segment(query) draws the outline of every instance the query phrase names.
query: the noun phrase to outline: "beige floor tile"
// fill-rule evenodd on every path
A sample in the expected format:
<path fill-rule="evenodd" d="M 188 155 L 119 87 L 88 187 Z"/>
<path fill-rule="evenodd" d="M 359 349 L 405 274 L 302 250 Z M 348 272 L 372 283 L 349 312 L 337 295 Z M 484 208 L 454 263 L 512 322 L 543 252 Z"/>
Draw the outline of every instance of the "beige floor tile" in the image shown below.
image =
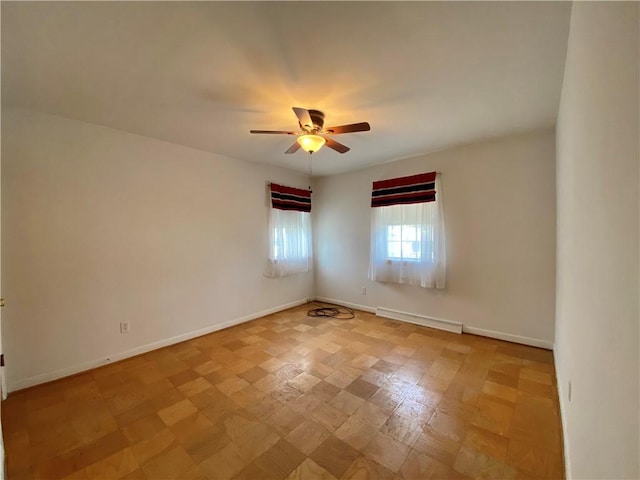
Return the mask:
<path fill-rule="evenodd" d="M 365 402 L 354 412 L 353 416 L 362 420 L 372 425 L 377 429 L 381 428 L 391 415 L 393 410 L 391 409 L 386 409 L 371 402 Z"/>
<path fill-rule="evenodd" d="M 463 444 L 472 448 L 484 454 L 492 457 L 500 461 L 504 462 L 506 458 L 507 449 L 509 441 L 508 438 L 480 428 L 472 426 L 467 431 Z"/>
<path fill-rule="evenodd" d="M 367 456 L 396 474 L 404 462 L 410 451 L 410 447 L 403 444 L 382 433 L 378 433 L 364 449 L 363 453 Z"/>
<path fill-rule="evenodd" d="M 454 470 L 461 473 L 469 476 L 473 476 L 485 479 L 493 479 L 500 480 L 504 478 L 504 467 L 503 463 L 490 456 L 483 454 L 468 444 L 463 445 L 458 454 L 454 466 Z"/>
<path fill-rule="evenodd" d="M 137 462 L 141 465 L 150 459 L 177 445 L 177 441 L 171 432 L 171 431 L 165 428 L 152 436 L 146 438 L 135 444 L 130 448 Z"/>
<path fill-rule="evenodd" d="M 520 470 L 530 475 L 544 478 L 548 474 L 552 460 L 552 455 L 547 451 L 543 449 L 525 444 L 516 440 L 510 440 L 508 449 L 506 462 Z"/>
<path fill-rule="evenodd" d="M 378 389 L 378 390 L 368 401 L 386 410 L 393 411 L 397 406 L 401 404 L 405 398 L 404 393 L 402 390 L 399 392 L 393 392 L 388 390 L 383 387 Z"/>
<path fill-rule="evenodd" d="M 176 446 L 155 457 L 142 464 L 142 469 L 149 478 L 179 478 L 187 471 L 196 465 L 192 459 L 181 446 Z"/>
<path fill-rule="evenodd" d="M 217 452 L 206 460 L 198 465 L 207 478 L 219 480 L 228 480 L 232 478 L 244 469 L 250 463 L 241 454 L 234 443 L 230 442 Z"/>
<path fill-rule="evenodd" d="M 395 477 L 394 473 L 376 462 L 364 456 L 360 456 L 354 461 L 341 478 L 341 480 L 366 480 L 370 479 L 383 480 L 391 480 Z"/>
<path fill-rule="evenodd" d="M 322 442 L 328 438 L 330 434 L 329 430 L 319 423 L 312 420 L 305 420 L 297 427 L 290 432 L 286 437 L 287 440 L 302 452 L 309 456 Z"/>
<path fill-rule="evenodd" d="M 173 425 L 181 420 L 198 412 L 198 410 L 190 400 L 185 399 L 158 411 L 158 415 L 166 425 L 170 426 Z"/>
<path fill-rule="evenodd" d="M 259 364 L 259 367 L 269 372 L 273 372 L 278 370 L 286 364 L 286 362 L 274 357 L 271 358 Z"/>
<path fill-rule="evenodd" d="M 478 410 L 472 422 L 474 425 L 497 434 L 504 435 L 508 433 L 511 425 L 511 421 L 514 413 L 514 408 L 499 402 L 483 394 L 479 398 L 477 404 Z"/>
<path fill-rule="evenodd" d="M 239 377 L 250 383 L 254 383 L 265 376 L 270 372 L 258 366 L 253 366 L 253 367 L 243 372 L 238 374 Z M 274 360 L 276 359 L 271 359 Z"/>
<path fill-rule="evenodd" d="M 304 393 L 309 390 L 314 386 L 322 380 L 306 372 L 303 372 L 295 377 L 291 378 L 288 382 L 290 385 Z"/>
<path fill-rule="evenodd" d="M 274 476 L 262 469 L 259 465 L 254 462 L 251 462 L 246 466 L 238 473 L 233 477 L 233 480 L 280 480 L 278 477 Z M 214 476 L 209 478 L 215 478 Z"/>
<path fill-rule="evenodd" d="M 195 462 L 199 464 L 215 454 L 231 442 L 231 440 L 225 434 L 223 429 L 219 424 L 191 435 L 183 441 L 183 447 L 188 454 L 193 458 Z"/>
<path fill-rule="evenodd" d="M 541 372 L 533 369 L 527 368 L 522 368 L 520 371 L 520 378 L 526 380 L 536 382 L 542 384 L 551 385 L 553 382 L 552 376 L 548 373 Z"/>
<path fill-rule="evenodd" d="M 126 448 L 96 463 L 86 467 L 87 477 L 96 479 L 100 478 L 105 479 L 119 479 L 139 468 L 138 464 L 129 448 Z"/>
<path fill-rule="evenodd" d="M 429 456 L 412 449 L 401 467 L 400 473 L 405 480 L 430 479 L 442 479 L 449 478 L 451 474 L 451 468 Z"/>
<path fill-rule="evenodd" d="M 294 429 L 305 421 L 305 417 L 299 414 L 288 406 L 285 405 L 275 410 L 274 412 L 263 418 L 263 421 L 267 423 L 283 437 L 289 434 Z"/>
<path fill-rule="evenodd" d="M 210 429 L 213 427 L 213 423 L 203 414 L 200 411 L 177 422 L 170 427 L 171 432 L 178 441 L 183 444 L 187 442 L 192 437 L 204 430 Z"/>
<path fill-rule="evenodd" d="M 279 435 L 267 425 L 263 423 L 255 421 L 237 421 L 241 417 L 236 416 L 232 419 L 229 419 L 224 422 L 226 430 L 226 434 L 233 442 L 236 446 L 238 450 L 245 459 L 251 461 L 269 449 L 280 440 Z"/>
<path fill-rule="evenodd" d="M 345 390 L 367 401 L 379 388 L 378 386 L 358 377 L 351 383 L 345 388 Z"/>
<path fill-rule="evenodd" d="M 342 389 L 346 387 L 359 377 L 357 373 L 350 372 L 340 369 L 338 369 L 324 379 L 325 381 L 338 387 Z"/>
<path fill-rule="evenodd" d="M 274 445 L 255 460 L 256 464 L 270 474 L 278 478 L 284 478 L 297 468 L 305 459 L 305 455 L 286 440 L 281 439 Z"/>
<path fill-rule="evenodd" d="M 352 416 L 343 423 L 334 433 L 336 437 L 358 450 L 362 451 L 378 433 L 378 429 L 370 423 L 358 417 Z"/>
<path fill-rule="evenodd" d="M 422 422 L 419 420 L 412 420 L 397 414 L 392 414 L 387 421 L 381 428 L 380 431 L 390 437 L 408 446 L 412 446 L 422 431 Z"/>
<path fill-rule="evenodd" d="M 311 459 L 330 473 L 337 478 L 340 478 L 356 459 L 360 456 L 359 452 L 344 442 L 332 435 L 321 443 L 310 455 Z"/>
<path fill-rule="evenodd" d="M 457 455 L 461 446 L 461 442 L 454 441 L 449 436 L 440 434 L 434 431 L 425 430 L 417 439 L 413 446 L 414 449 L 431 457 L 448 466 L 453 467 Z"/>
<path fill-rule="evenodd" d="M 197 394 L 212 388 L 212 384 L 206 380 L 202 376 L 176 387 L 186 395 L 184 396 L 190 397 Z"/>
<path fill-rule="evenodd" d="M 417 423 L 423 424 L 429 421 L 429 420 L 433 415 L 435 410 L 435 406 L 428 405 L 415 401 L 406 398 L 394 411 L 395 414 L 403 416 Z"/>
<path fill-rule="evenodd" d="M 122 431 L 131 445 L 135 444 L 153 436 L 166 428 L 166 424 L 160 419 L 156 413 L 153 413 L 142 418 L 122 428 Z"/>
<path fill-rule="evenodd" d="M 340 410 L 349 415 L 356 411 L 365 401 L 365 400 L 346 391 L 342 390 L 335 396 L 329 401 L 329 406 L 330 405 Z"/>
<path fill-rule="evenodd" d="M 228 396 L 249 385 L 251 385 L 247 381 L 234 375 L 230 377 L 215 385 L 221 391 Z"/>
<path fill-rule="evenodd" d="M 322 404 L 313 410 L 312 414 L 312 418 L 319 423 L 332 432 L 340 426 L 349 416 L 349 415 L 328 404 Z"/>
<path fill-rule="evenodd" d="M 457 443 L 461 443 L 463 440 L 469 427 L 469 423 L 457 417 L 449 415 L 440 410 L 437 410 L 430 419 L 425 427 L 424 431 L 436 433 L 444 437 L 446 437 Z"/>
<path fill-rule="evenodd" d="M 482 392 L 488 395 L 496 397 L 507 401 L 513 403 L 517 400 L 517 389 L 515 388 L 488 381 L 483 385 Z"/>
<path fill-rule="evenodd" d="M 307 458 L 292 472 L 286 477 L 286 480 L 309 480 L 313 479 L 322 480 L 338 480 L 333 475 L 309 458 Z"/>

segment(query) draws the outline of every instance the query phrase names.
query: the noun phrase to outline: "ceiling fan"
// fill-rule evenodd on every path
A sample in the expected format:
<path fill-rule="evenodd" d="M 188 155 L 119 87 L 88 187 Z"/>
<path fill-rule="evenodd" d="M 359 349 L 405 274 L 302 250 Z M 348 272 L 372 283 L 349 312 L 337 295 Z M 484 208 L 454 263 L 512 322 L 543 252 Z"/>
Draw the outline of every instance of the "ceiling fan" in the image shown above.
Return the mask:
<path fill-rule="evenodd" d="M 298 135 L 297 141 L 284 152 L 287 154 L 295 153 L 300 148 L 311 154 L 319 150 L 324 145 L 340 153 L 344 153 L 349 152 L 350 148 L 334 140 L 326 135 L 332 135 L 365 131 L 370 131 L 370 123 L 364 122 L 324 128 L 324 113 L 320 111 L 316 110 L 293 107 L 293 110 L 298 119 L 301 131 L 281 131 L 259 130 L 249 130 L 253 134 L 275 134 Z"/>

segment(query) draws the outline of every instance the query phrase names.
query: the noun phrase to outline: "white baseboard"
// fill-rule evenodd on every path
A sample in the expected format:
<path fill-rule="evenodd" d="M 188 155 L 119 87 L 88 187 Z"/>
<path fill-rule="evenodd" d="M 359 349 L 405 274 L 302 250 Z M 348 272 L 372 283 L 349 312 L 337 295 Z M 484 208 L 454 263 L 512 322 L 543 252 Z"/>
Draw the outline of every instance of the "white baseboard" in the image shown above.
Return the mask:
<path fill-rule="evenodd" d="M 315 297 L 315 301 L 333 304 L 367 312 L 372 313 L 376 313 L 376 309 L 372 307 L 344 301 L 325 297 Z"/>
<path fill-rule="evenodd" d="M 463 325 L 458 322 L 430 317 L 417 314 L 394 310 L 381 307 L 376 308 L 376 315 L 383 317 L 437 329 L 459 334 L 462 333 Z"/>
<path fill-rule="evenodd" d="M 573 477 L 571 470 L 570 453 L 568 438 L 566 403 L 564 402 L 567 398 L 566 393 L 567 393 L 564 389 L 564 377 L 560 371 L 560 365 L 557 358 L 559 358 L 556 345 L 553 346 L 554 363 L 555 366 L 559 401 L 561 422 L 562 427 L 563 441 L 565 476 L 566 479 L 572 479 Z"/>
<path fill-rule="evenodd" d="M 148 352 L 208 334 L 271 314 L 307 303 L 310 299 L 304 298 L 225 322 L 194 331 L 189 332 L 166 339 L 137 347 L 123 352 L 119 352 L 112 355 L 69 367 L 48 372 L 15 381 L 8 385 L 8 393 L 69 376 Z"/>
<path fill-rule="evenodd" d="M 381 307 L 376 308 L 354 303 L 326 297 L 315 297 L 316 301 L 345 306 L 351 308 L 372 313 L 382 317 L 447 331 L 455 333 L 467 333 L 535 347 L 553 350 L 554 346 L 552 342 L 544 340 L 485 329 L 474 327 L 466 326 L 459 322 L 434 317 L 430 317 Z"/>
<path fill-rule="evenodd" d="M 469 326 L 463 326 L 463 332 L 481 336 L 493 338 L 510 342 L 552 350 L 553 350 L 553 343 L 548 341 L 534 338 L 516 335 Z"/>

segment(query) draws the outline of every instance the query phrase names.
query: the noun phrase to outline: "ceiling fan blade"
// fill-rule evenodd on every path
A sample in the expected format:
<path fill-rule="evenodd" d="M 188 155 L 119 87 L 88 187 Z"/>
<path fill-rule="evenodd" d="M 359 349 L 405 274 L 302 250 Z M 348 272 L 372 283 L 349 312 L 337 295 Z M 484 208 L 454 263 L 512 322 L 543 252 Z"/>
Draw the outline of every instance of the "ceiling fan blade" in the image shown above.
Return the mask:
<path fill-rule="evenodd" d="M 303 108 L 297 107 L 292 107 L 293 110 L 297 117 L 299 122 L 303 129 L 313 129 L 313 122 L 310 115 L 308 110 Z"/>
<path fill-rule="evenodd" d="M 349 152 L 350 148 L 330 138 L 326 137 L 325 136 L 326 141 L 325 145 L 330 148 L 340 153 L 344 153 Z"/>
<path fill-rule="evenodd" d="M 356 123 L 352 124 L 337 126 L 326 128 L 324 133 L 331 134 L 339 134 L 357 132 L 366 131 L 370 131 L 370 127 L 369 123 L 365 122 Z"/>
<path fill-rule="evenodd" d="M 300 148 L 300 144 L 296 141 L 290 148 L 285 151 L 285 154 L 291 154 L 296 152 Z"/>
<path fill-rule="evenodd" d="M 250 130 L 250 133 L 255 134 L 278 134 L 297 135 L 298 133 L 299 132 L 284 131 L 280 131 L 260 130 Z"/>

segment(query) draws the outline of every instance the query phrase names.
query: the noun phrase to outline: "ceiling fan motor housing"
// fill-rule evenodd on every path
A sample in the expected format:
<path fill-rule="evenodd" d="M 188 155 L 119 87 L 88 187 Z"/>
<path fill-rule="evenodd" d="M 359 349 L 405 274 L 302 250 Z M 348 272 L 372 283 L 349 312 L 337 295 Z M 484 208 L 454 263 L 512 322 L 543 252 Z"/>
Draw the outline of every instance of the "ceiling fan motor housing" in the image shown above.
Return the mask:
<path fill-rule="evenodd" d="M 313 125 L 313 127 L 312 125 L 314 131 L 318 132 L 322 130 L 324 126 L 324 113 L 320 111 L 316 110 L 308 110 L 310 118 L 311 118 Z"/>

